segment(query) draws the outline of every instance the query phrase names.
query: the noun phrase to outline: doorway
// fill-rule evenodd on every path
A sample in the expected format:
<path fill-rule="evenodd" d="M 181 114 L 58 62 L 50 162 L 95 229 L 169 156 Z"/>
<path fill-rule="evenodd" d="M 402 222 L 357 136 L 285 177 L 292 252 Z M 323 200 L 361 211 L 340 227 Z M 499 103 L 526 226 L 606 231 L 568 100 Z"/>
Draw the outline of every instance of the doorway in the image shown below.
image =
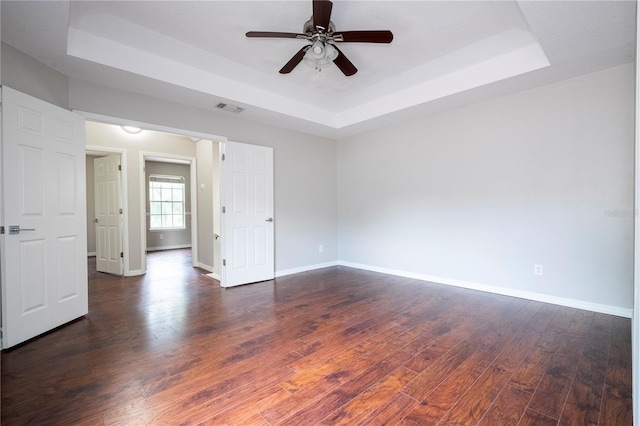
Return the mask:
<path fill-rule="evenodd" d="M 144 271 L 147 272 L 150 265 L 148 261 L 148 252 L 191 248 L 192 267 L 199 267 L 198 260 L 198 221 L 197 208 L 198 204 L 196 158 L 177 155 L 140 152 L 140 157 L 142 174 L 141 199 L 143 203 L 141 221 L 143 225 L 141 237 L 143 243 L 142 262 Z"/>
<path fill-rule="evenodd" d="M 124 245 L 125 240 L 124 235 L 126 218 L 124 214 L 126 171 L 121 168 L 126 152 L 120 151 L 106 150 L 102 148 L 87 146 L 86 151 L 86 176 L 87 248 L 87 257 L 96 257 L 97 270 L 115 275 L 124 275 L 127 266 L 124 254 L 125 250 Z"/>
<path fill-rule="evenodd" d="M 219 178 L 216 172 L 219 168 L 219 145 L 226 138 L 198 136 L 176 129 L 170 129 L 144 123 L 129 123 L 144 129 L 131 133 L 121 127 L 122 120 L 83 113 L 86 119 L 88 150 L 89 154 L 102 155 L 113 152 L 120 152 L 122 157 L 122 180 L 124 207 L 123 252 L 125 264 L 124 276 L 144 275 L 147 271 L 146 252 L 159 248 L 158 243 L 147 240 L 149 229 L 147 215 L 151 213 L 146 205 L 146 195 L 149 185 L 145 162 L 149 161 L 169 165 L 181 165 L 188 168 L 188 179 L 184 179 L 191 197 L 185 212 L 191 225 L 190 239 L 175 242 L 169 245 L 179 248 L 190 244 L 193 251 L 192 266 L 211 272 L 214 278 L 218 278 L 220 265 L 220 239 L 215 239 L 216 234 L 220 234 L 219 223 L 214 223 L 219 208 Z M 176 231 L 162 232 L 164 241 L 169 242 Z M 94 229 L 89 222 L 88 233 L 94 234 Z M 163 175 L 173 173 L 159 172 Z"/>

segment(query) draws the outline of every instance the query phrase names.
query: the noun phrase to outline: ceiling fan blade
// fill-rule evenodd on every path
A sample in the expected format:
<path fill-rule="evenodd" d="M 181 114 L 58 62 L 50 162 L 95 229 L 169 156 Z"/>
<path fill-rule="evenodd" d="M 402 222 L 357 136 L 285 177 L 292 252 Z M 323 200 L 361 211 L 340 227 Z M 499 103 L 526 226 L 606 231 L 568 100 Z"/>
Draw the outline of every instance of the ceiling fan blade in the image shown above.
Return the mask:
<path fill-rule="evenodd" d="M 253 38 L 259 38 L 257 37 L 266 38 L 305 38 L 307 37 L 303 34 L 284 32 L 268 32 L 254 31 L 250 31 L 246 33 L 246 37 Z"/>
<path fill-rule="evenodd" d="M 313 23 L 315 27 L 320 27 L 325 30 L 329 30 L 329 26 L 332 8 L 332 2 L 329 0 L 313 0 Z"/>
<path fill-rule="evenodd" d="M 385 30 L 379 31 L 351 31 L 335 32 L 333 36 L 338 36 L 335 42 L 353 42 L 376 43 L 391 43 L 393 39 L 393 35 L 391 31 Z M 339 36 L 341 36 L 341 40 L 340 41 Z"/>
<path fill-rule="evenodd" d="M 279 72 L 281 74 L 287 74 L 291 72 L 303 59 L 306 52 L 311 46 L 307 45 L 300 49 L 283 67 Z"/>
<path fill-rule="evenodd" d="M 358 70 L 344 54 L 334 45 L 334 46 L 338 52 L 338 56 L 333 61 L 338 68 L 343 72 L 345 76 L 350 76 L 355 74 Z"/>

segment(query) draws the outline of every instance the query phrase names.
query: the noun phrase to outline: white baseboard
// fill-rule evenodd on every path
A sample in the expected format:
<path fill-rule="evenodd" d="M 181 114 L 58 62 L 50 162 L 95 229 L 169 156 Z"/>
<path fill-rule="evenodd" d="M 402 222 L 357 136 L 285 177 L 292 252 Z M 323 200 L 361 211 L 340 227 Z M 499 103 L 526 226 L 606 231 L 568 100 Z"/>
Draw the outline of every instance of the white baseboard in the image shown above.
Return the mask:
<path fill-rule="evenodd" d="M 147 247 L 147 252 L 154 251 L 171 250 L 175 249 L 190 248 L 192 247 L 190 243 L 185 245 L 173 245 L 169 246 L 151 247 Z"/>
<path fill-rule="evenodd" d="M 126 271 L 124 272 L 124 276 L 128 277 L 131 276 L 138 276 L 143 275 L 146 273 L 142 270 L 129 270 L 131 271 Z"/>
<path fill-rule="evenodd" d="M 200 262 L 196 262 L 196 266 L 201 269 L 203 269 L 211 273 L 215 271 L 214 270 L 213 266 L 208 265 Z"/>
<path fill-rule="evenodd" d="M 96 256 L 96 252 L 88 252 L 87 255 L 87 257 L 94 257 Z"/>
<path fill-rule="evenodd" d="M 221 281 L 221 277 L 217 274 L 212 272 L 213 273 L 208 274 L 204 274 L 207 276 L 211 278 L 215 279 L 219 281 Z"/>
<path fill-rule="evenodd" d="M 538 293 L 512 289 L 484 284 L 460 280 L 444 277 L 433 276 L 379 267 L 343 261 L 337 261 L 338 265 L 375 272 L 437 283 L 508 296 L 564 306 L 628 318 L 632 317 L 633 310 L 609 305 L 605 305 L 573 299 L 554 296 Z"/>
<path fill-rule="evenodd" d="M 309 271 L 319 269 L 335 266 L 339 264 L 336 260 L 331 262 L 328 262 L 320 264 L 309 265 L 301 267 L 284 270 L 276 271 L 275 273 L 275 277 L 281 277 L 285 276 Z"/>

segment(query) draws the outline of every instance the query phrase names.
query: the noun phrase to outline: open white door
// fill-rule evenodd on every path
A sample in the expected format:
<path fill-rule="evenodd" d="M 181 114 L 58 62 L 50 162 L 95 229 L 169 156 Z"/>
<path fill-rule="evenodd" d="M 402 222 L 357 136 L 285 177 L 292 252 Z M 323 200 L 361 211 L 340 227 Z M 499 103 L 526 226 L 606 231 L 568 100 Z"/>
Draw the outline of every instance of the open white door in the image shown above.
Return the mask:
<path fill-rule="evenodd" d="M 94 163 L 95 209 L 96 217 L 94 221 L 96 225 L 96 271 L 119 275 L 123 275 L 122 238 L 122 207 L 121 184 L 121 155 L 110 155 L 105 157 L 95 158 Z"/>
<path fill-rule="evenodd" d="M 73 113 L 6 87 L 2 88 L 2 225 L 5 231 L 0 237 L 0 268 L 2 275 L 2 348 L 8 348 L 86 314 L 88 310 L 86 239 L 86 217 L 84 119 Z"/>
<path fill-rule="evenodd" d="M 273 167 L 273 148 L 230 142 L 222 143 L 223 155 L 221 181 L 221 201 L 222 207 L 221 224 L 223 260 L 221 285 L 225 287 L 274 279 L 274 238 Z"/>

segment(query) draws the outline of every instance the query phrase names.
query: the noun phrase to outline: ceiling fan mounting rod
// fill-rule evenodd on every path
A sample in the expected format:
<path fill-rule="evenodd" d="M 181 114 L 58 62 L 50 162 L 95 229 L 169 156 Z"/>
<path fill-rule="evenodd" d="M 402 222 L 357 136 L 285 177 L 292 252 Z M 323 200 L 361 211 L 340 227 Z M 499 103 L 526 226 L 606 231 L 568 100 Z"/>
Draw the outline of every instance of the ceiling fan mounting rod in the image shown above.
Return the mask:
<path fill-rule="evenodd" d="M 303 25 L 303 32 L 306 37 L 301 36 L 298 38 L 305 38 L 310 41 L 314 41 L 318 40 L 324 43 L 332 42 L 337 41 L 342 41 L 342 35 L 334 35 L 335 30 L 335 26 L 333 22 L 329 21 L 328 29 L 314 24 L 313 16 Z"/>

